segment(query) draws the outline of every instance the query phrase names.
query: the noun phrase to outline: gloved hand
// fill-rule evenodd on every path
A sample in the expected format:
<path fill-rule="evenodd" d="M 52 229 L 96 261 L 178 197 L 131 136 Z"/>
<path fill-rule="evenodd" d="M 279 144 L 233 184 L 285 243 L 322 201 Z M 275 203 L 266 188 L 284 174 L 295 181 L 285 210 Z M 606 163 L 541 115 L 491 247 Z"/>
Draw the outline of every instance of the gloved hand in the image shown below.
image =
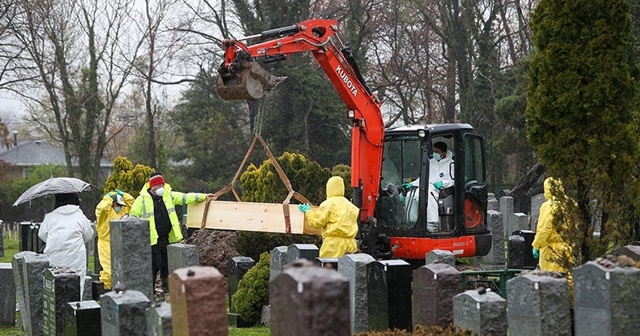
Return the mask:
<path fill-rule="evenodd" d="M 120 191 L 122 190 L 116 189 L 115 191 L 117 195 L 121 195 L 119 196 L 124 197 L 124 192 Z"/>
<path fill-rule="evenodd" d="M 533 257 L 537 259 L 539 258 L 539 250 L 535 248 L 533 248 L 532 251 Z"/>
<path fill-rule="evenodd" d="M 413 186 L 413 184 L 409 182 L 406 182 L 401 185 L 402 190 L 406 191 L 410 190 Z"/>
<path fill-rule="evenodd" d="M 110 192 L 104 195 L 106 196 L 103 197 L 108 197 L 113 198 L 114 194 L 115 195 L 117 194 L 113 192 Z"/>
<path fill-rule="evenodd" d="M 311 208 L 310 204 L 300 204 L 298 207 L 298 208 L 301 212 L 305 213 L 311 209 Z"/>
<path fill-rule="evenodd" d="M 442 181 L 438 181 L 433 183 L 434 188 L 439 189 L 441 189 L 443 187 L 443 183 Z"/>

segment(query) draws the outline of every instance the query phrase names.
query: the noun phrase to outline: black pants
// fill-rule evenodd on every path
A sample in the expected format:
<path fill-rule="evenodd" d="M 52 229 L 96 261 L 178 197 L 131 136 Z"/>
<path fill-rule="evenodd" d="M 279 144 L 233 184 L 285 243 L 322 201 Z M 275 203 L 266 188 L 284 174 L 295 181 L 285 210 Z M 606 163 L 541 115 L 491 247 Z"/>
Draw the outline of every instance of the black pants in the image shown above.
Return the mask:
<path fill-rule="evenodd" d="M 160 277 L 162 282 L 163 290 L 168 293 L 168 285 L 167 281 L 168 275 L 168 263 L 167 252 L 168 238 L 159 238 L 156 245 L 152 245 L 152 268 L 153 288 L 155 288 L 155 282 L 158 271 L 160 272 Z"/>

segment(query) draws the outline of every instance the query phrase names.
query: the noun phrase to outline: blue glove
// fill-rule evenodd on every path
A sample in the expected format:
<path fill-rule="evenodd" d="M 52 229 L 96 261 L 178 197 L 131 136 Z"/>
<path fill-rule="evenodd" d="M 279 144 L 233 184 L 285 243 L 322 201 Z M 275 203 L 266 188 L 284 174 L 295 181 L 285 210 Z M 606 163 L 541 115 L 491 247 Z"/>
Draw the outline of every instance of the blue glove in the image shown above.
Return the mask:
<path fill-rule="evenodd" d="M 311 206 L 308 204 L 300 204 L 298 207 L 298 208 L 301 212 L 305 213 L 311 209 Z"/>
<path fill-rule="evenodd" d="M 441 189 L 443 186 L 443 182 L 441 181 L 436 181 L 438 182 L 434 182 L 433 185 L 436 189 Z"/>
<path fill-rule="evenodd" d="M 406 182 L 401 185 L 402 190 L 406 191 L 410 190 L 413 186 L 414 185 L 408 182 Z"/>
<path fill-rule="evenodd" d="M 532 251 L 533 257 L 537 259 L 539 258 L 539 250 L 535 248 L 533 248 Z"/>
<path fill-rule="evenodd" d="M 115 191 L 117 195 L 121 195 L 119 196 L 124 197 L 124 192 L 120 191 L 122 190 L 116 189 Z"/>
<path fill-rule="evenodd" d="M 108 192 L 110 193 L 105 194 L 105 197 L 109 197 L 113 198 L 114 194 L 115 195 L 117 194 L 113 192 Z"/>

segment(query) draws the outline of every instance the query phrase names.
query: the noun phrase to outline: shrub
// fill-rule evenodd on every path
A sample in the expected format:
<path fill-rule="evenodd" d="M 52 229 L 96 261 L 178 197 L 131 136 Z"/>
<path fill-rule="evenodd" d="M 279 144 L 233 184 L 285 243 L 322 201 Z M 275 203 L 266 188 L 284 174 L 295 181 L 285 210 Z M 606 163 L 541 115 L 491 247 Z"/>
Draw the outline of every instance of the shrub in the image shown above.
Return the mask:
<path fill-rule="evenodd" d="M 256 324 L 259 320 L 261 316 L 262 306 L 268 304 L 270 263 L 270 254 L 265 252 L 260 255 L 259 262 L 253 267 L 247 271 L 243 278 L 239 283 L 237 292 L 232 296 L 233 307 L 241 316 L 245 321 Z"/>

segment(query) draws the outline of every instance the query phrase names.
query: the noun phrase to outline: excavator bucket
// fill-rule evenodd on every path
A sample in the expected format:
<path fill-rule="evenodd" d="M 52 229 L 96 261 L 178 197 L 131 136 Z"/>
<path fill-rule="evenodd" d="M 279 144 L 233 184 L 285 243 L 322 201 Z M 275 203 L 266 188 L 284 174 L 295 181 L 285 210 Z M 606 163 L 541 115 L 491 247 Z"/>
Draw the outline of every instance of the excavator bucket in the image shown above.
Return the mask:
<path fill-rule="evenodd" d="M 263 97 L 276 86 L 283 81 L 287 77 L 281 77 L 273 76 L 263 68 L 256 61 L 252 61 L 242 63 L 242 69 L 236 73 L 220 73 L 217 79 L 216 88 L 220 97 L 226 100 L 252 100 L 259 99 Z"/>

